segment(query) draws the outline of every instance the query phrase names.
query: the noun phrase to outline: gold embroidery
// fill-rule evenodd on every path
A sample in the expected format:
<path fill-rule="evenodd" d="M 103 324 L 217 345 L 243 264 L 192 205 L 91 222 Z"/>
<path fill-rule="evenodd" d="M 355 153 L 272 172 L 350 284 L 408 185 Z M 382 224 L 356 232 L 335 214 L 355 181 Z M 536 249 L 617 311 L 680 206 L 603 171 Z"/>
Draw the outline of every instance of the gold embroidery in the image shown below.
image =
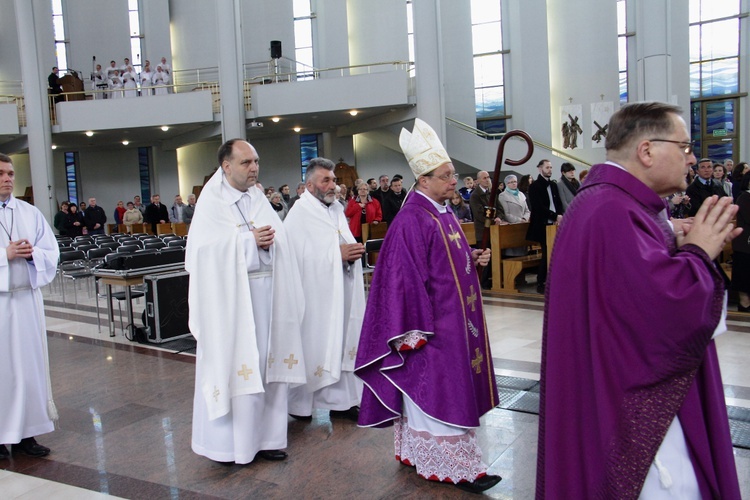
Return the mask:
<path fill-rule="evenodd" d="M 470 295 L 466 297 L 467 305 L 471 307 L 471 311 L 476 311 L 476 307 L 477 295 L 473 284 L 471 285 L 470 286 L 470 290 L 471 294 Z"/>
<path fill-rule="evenodd" d="M 323 373 L 323 367 L 319 365 L 314 373 L 314 375 L 318 377 L 322 377 Z"/>
<path fill-rule="evenodd" d="M 252 369 L 248 368 L 243 362 L 242 367 L 242 369 L 237 372 L 238 376 L 243 376 L 244 380 L 248 380 L 250 375 L 253 373 Z"/>
<path fill-rule="evenodd" d="M 484 360 L 482 353 L 481 353 L 479 348 L 475 348 L 475 357 L 471 362 L 472 367 L 475 369 L 475 373 L 480 374 L 482 370 L 482 364 Z"/>
<path fill-rule="evenodd" d="M 452 225 L 453 224 L 449 225 L 451 231 L 452 232 L 448 234 L 449 240 L 456 243 L 458 249 L 461 249 L 461 244 L 460 240 L 461 236 L 461 233 L 456 232 Z"/>
<path fill-rule="evenodd" d="M 294 365 L 298 364 L 299 362 L 298 360 L 294 359 L 294 354 L 292 353 L 288 359 L 284 359 L 283 362 L 288 365 L 288 369 L 292 369 Z"/>
<path fill-rule="evenodd" d="M 216 386 L 215 386 L 213 394 L 212 394 L 216 402 L 218 402 L 218 398 L 220 394 L 220 392 Z"/>

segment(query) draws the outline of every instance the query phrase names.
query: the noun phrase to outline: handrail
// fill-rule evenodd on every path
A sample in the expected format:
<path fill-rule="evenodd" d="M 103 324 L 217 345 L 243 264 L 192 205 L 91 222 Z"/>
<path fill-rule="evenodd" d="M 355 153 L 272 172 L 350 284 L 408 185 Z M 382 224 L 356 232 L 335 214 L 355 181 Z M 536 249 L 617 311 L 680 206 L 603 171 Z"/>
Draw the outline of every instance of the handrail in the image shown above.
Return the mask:
<path fill-rule="evenodd" d="M 498 133 L 490 134 L 464 123 L 449 117 L 446 117 L 446 121 L 461 129 L 489 140 L 501 139 L 506 133 Z M 551 146 L 532 139 L 534 145 L 540 148 L 548 150 L 557 155 L 574 161 L 588 167 L 590 167 L 594 164 L 570 154 L 564 150 L 560 150 Z"/>

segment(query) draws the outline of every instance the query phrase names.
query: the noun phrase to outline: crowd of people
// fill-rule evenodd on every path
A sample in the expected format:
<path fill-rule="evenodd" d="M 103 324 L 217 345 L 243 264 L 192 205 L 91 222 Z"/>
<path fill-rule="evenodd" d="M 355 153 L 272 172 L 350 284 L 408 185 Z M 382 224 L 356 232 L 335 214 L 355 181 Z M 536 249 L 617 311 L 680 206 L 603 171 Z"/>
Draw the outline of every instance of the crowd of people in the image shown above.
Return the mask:
<path fill-rule="evenodd" d="M 111 99 L 141 96 L 164 95 L 172 92 L 171 86 L 173 82 L 172 69 L 166 58 L 162 57 L 160 62 L 153 68 L 149 60 L 145 61 L 140 73 L 135 70 L 129 58 L 125 57 L 122 65 L 118 65 L 115 60 L 111 60 L 108 67 L 102 68 L 102 64 L 96 64 L 95 69 L 91 74 L 90 90 L 94 91 L 94 99 Z M 49 93 L 57 95 L 63 93 L 59 81 L 59 69 L 55 66 L 48 78 Z M 56 100 L 62 99 L 60 95 Z"/>
<path fill-rule="evenodd" d="M 738 168 L 726 183 L 727 164 L 717 173 L 710 159 L 696 161 L 681 108 L 663 103 L 627 104 L 612 116 L 606 141 L 607 162 L 594 166 L 583 184 L 571 164 L 562 163 L 560 181 L 552 180 L 553 165 L 546 159 L 537 163 L 538 175 L 523 193 L 516 175 L 505 176 L 501 194 L 492 200 L 490 172 L 481 171 L 458 191 L 456 170 L 432 127 L 417 118 L 412 132 L 403 128 L 398 141 L 415 179 L 412 193 L 403 195 L 402 178 L 356 181 L 352 191 L 337 184 L 332 160 L 312 159 L 294 198 L 288 185 L 263 190 L 259 184 L 259 154 L 251 144 L 239 138 L 225 142 L 217 152 L 219 167 L 203 188 L 199 203 L 178 197 L 169 211 L 156 194 L 144 208 L 138 199 L 116 206 L 115 217 L 126 221 L 136 210 L 150 224 L 190 218 L 185 267 L 190 274 L 189 323 L 197 344 L 192 430 L 192 451 L 215 462 L 245 464 L 258 460 L 286 460 L 288 417 L 308 423 L 317 409 L 366 427 L 393 427 L 395 458 L 425 480 L 444 482 L 476 494 L 493 487 L 502 479 L 488 471 L 477 436 L 481 417 L 500 403 L 480 289 L 490 258 L 490 249 L 471 248 L 455 214 L 472 218 L 477 232 L 492 224 L 529 223 L 527 239 L 545 246 L 544 226 L 560 224 L 548 277 L 539 270 L 539 291 L 546 294 L 542 347 L 536 493 L 539 498 L 739 498 L 739 488 L 714 337 L 726 331 L 727 297 L 724 277 L 715 261 L 729 241 L 736 243 L 746 221 L 750 221 L 750 175 Z M 51 393 L 40 289 L 53 278 L 58 252 L 51 230 L 37 209 L 12 197 L 14 171 L 10 158 L 0 154 L 0 238 L 7 257 L 0 269 L 0 304 L 9 314 L 9 346 L 33 337 L 33 363 L 7 363 L 15 372 L 0 388 L 6 416 L 0 420 L 0 439 L 27 455 L 40 458 L 51 451 L 35 441 L 35 435 L 52 431 L 57 414 Z M 398 213 L 391 218 L 366 301 L 360 260 L 366 248 L 354 235 L 363 222 L 380 222 L 399 197 Z M 64 206 L 54 223 L 68 230 L 104 231 L 106 212 L 90 197 L 82 218 L 74 205 Z M 700 206 L 689 219 L 668 218 L 667 199 L 677 192 Z M 690 185 L 685 175 L 697 163 L 696 178 Z M 731 186 L 739 178 L 738 197 L 733 204 Z M 11 454 L 0 444 L 0 460 Z"/>

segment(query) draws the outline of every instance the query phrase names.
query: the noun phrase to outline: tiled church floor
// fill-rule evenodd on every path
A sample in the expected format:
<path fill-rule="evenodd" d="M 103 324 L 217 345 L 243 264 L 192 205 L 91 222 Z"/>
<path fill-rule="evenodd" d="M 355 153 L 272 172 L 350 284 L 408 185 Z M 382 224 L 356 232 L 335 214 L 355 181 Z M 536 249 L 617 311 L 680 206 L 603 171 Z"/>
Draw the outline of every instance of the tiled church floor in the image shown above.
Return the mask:
<path fill-rule="evenodd" d="M 64 304 L 59 294 L 45 290 L 53 389 L 60 416 L 57 430 L 38 439 L 54 451 L 43 460 L 20 456 L 0 462 L 0 498 L 101 498 L 100 493 L 127 498 L 228 498 L 451 498 L 474 497 L 450 486 L 426 482 L 393 459 L 392 429 L 359 429 L 353 422 L 329 419 L 327 414 L 319 411 L 311 423 L 289 420 L 289 458 L 282 462 L 259 461 L 245 466 L 223 466 L 196 455 L 190 450 L 194 356 L 134 344 L 123 337 L 118 327 L 116 338 L 97 331 L 94 301 L 87 297 L 84 289 L 77 292 L 82 305 Z M 496 409 L 485 416 L 478 435 L 491 473 L 503 475 L 503 481 L 485 494 L 494 498 L 533 499 L 538 416 Z M 487 319 L 490 329 L 496 373 L 534 379 L 539 377 L 543 301 L 537 296 L 484 297 Z M 718 339 L 728 405 L 750 407 L 750 371 L 744 366 L 750 357 L 750 320 L 730 319 L 730 331 Z M 750 450 L 734 449 L 744 497 L 750 497 Z"/>

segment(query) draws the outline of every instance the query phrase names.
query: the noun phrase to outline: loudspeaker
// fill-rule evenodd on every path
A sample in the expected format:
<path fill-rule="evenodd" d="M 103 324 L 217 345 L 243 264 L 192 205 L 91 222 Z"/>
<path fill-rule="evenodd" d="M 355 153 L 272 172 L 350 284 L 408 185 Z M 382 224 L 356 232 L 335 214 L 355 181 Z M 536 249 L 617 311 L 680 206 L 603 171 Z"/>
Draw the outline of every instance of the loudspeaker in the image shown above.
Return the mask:
<path fill-rule="evenodd" d="M 160 343 L 190 335 L 188 325 L 188 296 L 189 276 L 188 272 L 174 272 L 143 276 L 147 286 L 146 294 L 145 324 L 147 328 L 147 341 L 153 343 Z"/>
<path fill-rule="evenodd" d="M 271 40 L 270 45 L 271 57 L 274 59 L 278 59 L 282 57 L 282 42 L 278 40 Z"/>

